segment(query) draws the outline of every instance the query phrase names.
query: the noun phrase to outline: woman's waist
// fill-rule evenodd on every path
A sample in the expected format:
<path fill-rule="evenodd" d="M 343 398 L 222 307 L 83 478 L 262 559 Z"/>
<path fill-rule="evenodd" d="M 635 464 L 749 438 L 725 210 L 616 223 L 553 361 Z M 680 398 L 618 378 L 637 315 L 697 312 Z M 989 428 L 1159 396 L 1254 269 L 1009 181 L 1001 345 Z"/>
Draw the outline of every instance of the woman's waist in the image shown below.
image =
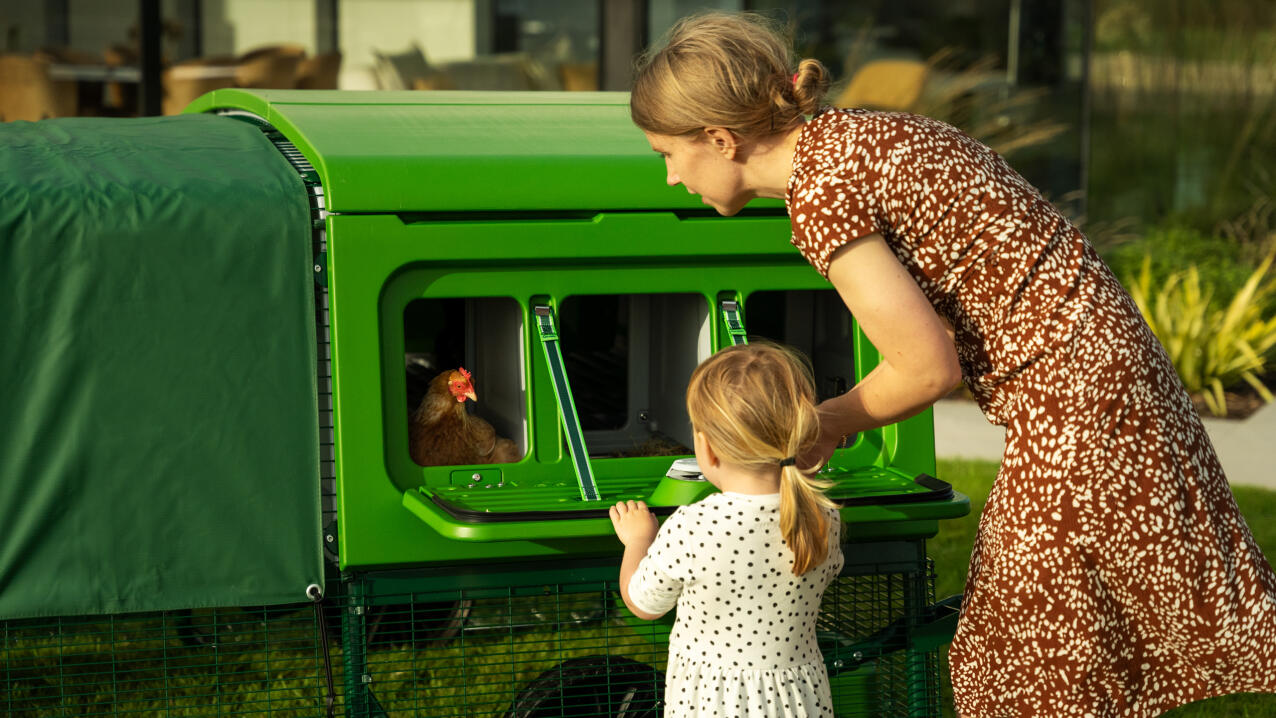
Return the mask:
<path fill-rule="evenodd" d="M 1014 343 L 1014 339 L 1031 329 L 1021 326 L 1010 334 L 1011 341 L 1003 342 L 985 354 L 976 354 L 973 361 L 962 360 L 963 381 L 991 423 L 1004 425 L 1018 410 L 1022 393 L 1029 388 L 1057 393 L 1071 391 L 1105 380 L 1113 366 L 1141 365 L 1156 362 L 1156 344 L 1132 301 L 1117 300 L 1101 305 L 1096 305 L 1078 316 L 1067 329 L 1039 341 Z"/>

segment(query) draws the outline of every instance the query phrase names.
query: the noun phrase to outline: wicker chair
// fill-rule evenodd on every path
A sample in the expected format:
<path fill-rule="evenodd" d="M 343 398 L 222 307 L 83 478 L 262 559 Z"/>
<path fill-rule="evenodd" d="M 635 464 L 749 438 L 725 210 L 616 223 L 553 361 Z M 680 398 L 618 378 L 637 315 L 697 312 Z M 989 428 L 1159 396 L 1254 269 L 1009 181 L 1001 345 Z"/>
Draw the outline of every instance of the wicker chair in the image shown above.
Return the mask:
<path fill-rule="evenodd" d="M 7 54 L 0 56 L 0 121 L 26 120 L 33 121 L 54 117 L 71 117 L 77 114 L 77 99 L 75 83 L 54 83 L 49 76 L 47 60 L 25 55 Z"/>
<path fill-rule="evenodd" d="M 299 67 L 305 55 L 305 49 L 298 45 L 285 45 L 268 46 L 254 49 L 239 56 L 237 69 L 235 75 L 235 83 L 238 87 L 287 89 L 296 87 Z"/>
<path fill-rule="evenodd" d="M 846 88 L 834 104 L 840 107 L 856 107 L 883 110 L 905 110 L 913 106 L 920 97 L 924 88 L 928 69 L 924 62 L 911 60 L 876 60 L 866 64 L 857 71 Z"/>
<path fill-rule="evenodd" d="M 334 51 L 327 53 L 306 57 L 298 65 L 297 72 L 296 89 L 338 89 L 338 76 L 343 54 Z"/>
<path fill-rule="evenodd" d="M 164 115 L 177 115 L 194 99 L 208 92 L 236 85 L 237 61 L 232 57 L 209 57 L 180 62 L 164 70 L 162 77 L 164 95 L 162 103 L 162 111 Z"/>

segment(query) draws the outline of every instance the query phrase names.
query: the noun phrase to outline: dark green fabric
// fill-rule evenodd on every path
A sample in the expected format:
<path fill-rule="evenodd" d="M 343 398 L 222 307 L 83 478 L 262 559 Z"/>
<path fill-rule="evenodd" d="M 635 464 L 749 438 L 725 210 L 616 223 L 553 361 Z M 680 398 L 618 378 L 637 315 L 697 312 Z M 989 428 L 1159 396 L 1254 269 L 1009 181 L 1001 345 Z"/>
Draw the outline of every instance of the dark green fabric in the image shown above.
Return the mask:
<path fill-rule="evenodd" d="M 307 584 L 322 584 L 312 264 L 307 199 L 298 176 L 259 130 L 235 119 L 196 115 L 125 120 L 72 119 L 0 124 L 0 522 L 0 618 L 302 602 Z"/>

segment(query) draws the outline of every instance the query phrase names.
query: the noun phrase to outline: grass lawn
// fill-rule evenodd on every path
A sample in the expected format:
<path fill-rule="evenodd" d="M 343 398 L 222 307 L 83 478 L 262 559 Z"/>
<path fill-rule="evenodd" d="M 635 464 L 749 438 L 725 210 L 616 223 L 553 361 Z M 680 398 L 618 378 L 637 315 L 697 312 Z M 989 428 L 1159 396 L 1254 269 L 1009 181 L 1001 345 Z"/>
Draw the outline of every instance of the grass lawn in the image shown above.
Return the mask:
<path fill-rule="evenodd" d="M 994 462 L 940 460 L 937 475 L 951 483 L 955 489 L 970 496 L 972 513 L 962 519 L 942 522 L 939 535 L 928 543 L 928 550 L 937 568 L 936 596 L 940 598 L 961 592 L 965 577 L 970 550 L 976 530 L 979 517 L 998 467 Z M 1163 714 L 1167 718 L 1268 718 L 1276 716 L 1276 694 L 1240 694 L 1201 701 Z M 1242 512 L 1264 553 L 1270 560 L 1276 556 L 1276 492 L 1250 487 L 1234 487 L 1233 491 Z M 945 715 L 952 716 L 952 703 L 945 662 L 944 691 Z"/>

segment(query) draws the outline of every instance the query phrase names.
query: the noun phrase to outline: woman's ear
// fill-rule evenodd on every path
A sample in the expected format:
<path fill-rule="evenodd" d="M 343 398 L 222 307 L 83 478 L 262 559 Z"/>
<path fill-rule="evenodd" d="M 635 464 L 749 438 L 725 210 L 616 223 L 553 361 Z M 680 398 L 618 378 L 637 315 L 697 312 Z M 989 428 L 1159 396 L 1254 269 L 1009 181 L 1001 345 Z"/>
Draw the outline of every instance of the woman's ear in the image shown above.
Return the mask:
<path fill-rule="evenodd" d="M 704 131 L 706 139 L 710 144 L 713 149 L 723 155 L 728 160 L 734 159 L 736 151 L 739 145 L 738 138 L 728 129 L 721 127 L 706 127 Z"/>

